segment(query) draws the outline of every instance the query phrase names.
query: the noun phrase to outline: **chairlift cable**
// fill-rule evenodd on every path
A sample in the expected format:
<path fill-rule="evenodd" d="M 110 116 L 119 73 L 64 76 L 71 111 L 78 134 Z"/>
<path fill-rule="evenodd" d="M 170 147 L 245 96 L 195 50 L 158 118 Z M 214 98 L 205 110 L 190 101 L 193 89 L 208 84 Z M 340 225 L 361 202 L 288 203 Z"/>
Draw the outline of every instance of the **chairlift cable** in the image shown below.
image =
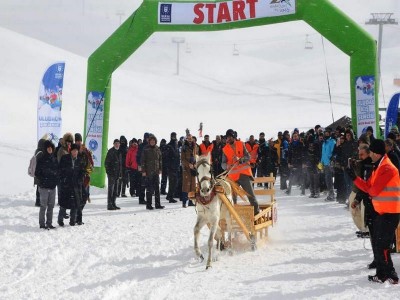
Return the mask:
<path fill-rule="evenodd" d="M 329 95 L 331 110 L 333 124 L 335 122 L 334 118 L 332 102 L 331 92 L 330 85 L 328 70 L 327 65 L 325 49 L 324 44 L 323 36 L 321 35 L 322 46 L 324 55 L 325 66 L 326 72 L 327 82 Z"/>

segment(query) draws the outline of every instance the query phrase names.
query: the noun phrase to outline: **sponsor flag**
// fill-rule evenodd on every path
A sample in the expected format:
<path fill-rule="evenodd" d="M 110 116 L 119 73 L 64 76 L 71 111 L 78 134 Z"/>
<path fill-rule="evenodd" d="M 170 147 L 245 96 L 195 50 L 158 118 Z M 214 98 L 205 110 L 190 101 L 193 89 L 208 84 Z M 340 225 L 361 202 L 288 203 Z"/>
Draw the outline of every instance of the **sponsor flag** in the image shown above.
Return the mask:
<path fill-rule="evenodd" d="M 104 92 L 90 91 L 87 98 L 86 127 L 86 135 L 85 142 L 88 147 L 91 152 L 92 150 L 93 157 L 94 167 L 101 167 L 102 157 L 103 128 L 104 114 L 104 101 L 105 99 Z"/>
<path fill-rule="evenodd" d="M 392 126 L 397 125 L 398 112 L 399 104 L 400 93 L 396 93 L 391 99 L 387 108 L 386 114 L 385 129 L 385 137 L 387 137 L 387 136 L 390 131 L 392 127 Z"/>
<path fill-rule="evenodd" d="M 44 138 L 53 141 L 56 145 L 61 135 L 62 125 L 62 116 L 61 118 L 63 84 L 65 64 L 64 62 L 54 63 L 54 64 L 47 68 L 39 87 L 39 97 L 37 111 L 37 140 Z"/>

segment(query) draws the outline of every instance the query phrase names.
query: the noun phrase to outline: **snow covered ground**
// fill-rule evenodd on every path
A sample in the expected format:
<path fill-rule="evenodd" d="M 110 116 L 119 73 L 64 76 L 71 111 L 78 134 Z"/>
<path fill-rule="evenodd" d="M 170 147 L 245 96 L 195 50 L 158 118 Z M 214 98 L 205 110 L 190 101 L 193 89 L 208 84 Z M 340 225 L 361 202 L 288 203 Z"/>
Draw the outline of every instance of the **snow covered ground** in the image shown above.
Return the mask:
<path fill-rule="evenodd" d="M 300 191 L 295 189 L 292 196 L 284 196 L 277 185 L 278 224 L 269 230 L 269 239 L 255 251 L 235 251 L 232 257 L 223 252 L 210 270 L 205 271 L 205 263 L 200 263 L 195 257 L 193 249 L 193 227 L 197 216 L 193 207 L 181 208 L 179 204 L 170 204 L 161 198 L 167 208 L 161 211 L 146 211 L 144 206 L 139 206 L 137 198 L 117 199 L 121 211 L 106 211 L 106 195 L 104 190 L 95 190 L 92 203 L 86 206 L 84 212 L 84 226 L 68 226 L 50 231 L 43 231 L 38 228 L 38 208 L 34 207 L 34 196 L 32 192 L 0 200 L 0 268 L 0 289 L 1 299 L 318 299 L 398 299 L 399 288 L 388 283 L 380 284 L 367 282 L 367 275 L 374 273 L 365 267 L 372 259 L 369 241 L 356 238 L 355 231 L 349 212 L 342 204 L 324 202 L 323 198 L 313 199 L 299 195 Z M 201 239 L 202 251 L 206 252 L 207 229 L 203 227 Z M 400 255 L 393 255 L 395 267 L 400 268 Z"/>

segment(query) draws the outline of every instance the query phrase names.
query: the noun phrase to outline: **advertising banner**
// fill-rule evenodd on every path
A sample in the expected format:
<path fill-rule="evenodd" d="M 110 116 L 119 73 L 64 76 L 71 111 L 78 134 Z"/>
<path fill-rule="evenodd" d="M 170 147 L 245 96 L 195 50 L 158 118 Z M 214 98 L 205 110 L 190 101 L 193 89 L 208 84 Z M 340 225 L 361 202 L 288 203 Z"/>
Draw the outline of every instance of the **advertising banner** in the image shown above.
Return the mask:
<path fill-rule="evenodd" d="M 105 93 L 101 92 L 92 91 L 88 93 L 87 103 L 86 126 L 87 130 L 85 142 L 88 148 L 92 151 L 93 155 L 94 167 L 101 167 L 102 155 L 103 124 L 104 114 L 104 94 Z"/>
<path fill-rule="evenodd" d="M 355 82 L 356 88 L 356 103 L 357 125 L 357 134 L 358 138 L 362 133 L 365 133 L 368 126 L 371 126 L 375 132 L 376 128 L 376 118 L 375 95 L 375 76 L 361 76 L 356 78 Z"/>
<path fill-rule="evenodd" d="M 396 93 L 391 99 L 387 108 L 386 114 L 385 127 L 385 137 L 387 137 L 387 136 L 390 131 L 392 127 L 392 126 L 397 125 L 398 114 L 399 108 L 399 103 L 400 93 Z"/>
<path fill-rule="evenodd" d="M 62 95 L 64 75 L 65 64 L 63 61 L 52 65 L 47 69 L 43 76 L 39 89 L 39 96 L 37 112 L 37 140 L 45 138 L 50 140 L 57 145 L 59 138 L 61 137 L 62 123 L 61 111 L 62 107 Z"/>
<path fill-rule="evenodd" d="M 296 0 L 236 0 L 237 1 L 214 2 L 204 2 L 184 3 L 174 2 L 170 3 L 166 2 L 159 3 L 158 16 L 158 24 L 169 25 L 196 25 L 228 23 L 260 18 L 282 16 L 296 13 Z"/>

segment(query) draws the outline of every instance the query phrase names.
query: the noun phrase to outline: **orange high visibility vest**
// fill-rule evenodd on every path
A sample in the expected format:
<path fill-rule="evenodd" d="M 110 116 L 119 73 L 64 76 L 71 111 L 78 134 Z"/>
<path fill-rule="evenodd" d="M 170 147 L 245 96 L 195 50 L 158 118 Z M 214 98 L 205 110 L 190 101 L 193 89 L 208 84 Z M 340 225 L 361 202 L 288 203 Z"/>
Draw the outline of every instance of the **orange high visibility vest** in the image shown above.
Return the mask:
<path fill-rule="evenodd" d="M 238 180 L 241 174 L 252 176 L 252 172 L 249 164 L 245 163 L 241 164 L 236 162 L 236 161 L 244 156 L 244 147 L 242 142 L 240 141 L 235 141 L 234 144 L 235 152 L 230 144 L 226 144 L 224 148 L 223 147 L 223 152 L 226 157 L 227 161 L 227 166 L 228 168 L 236 163 L 236 164 L 230 171 L 228 175 L 228 177 L 234 181 Z"/>
<path fill-rule="evenodd" d="M 211 144 L 207 147 L 206 146 L 203 142 L 200 146 L 200 149 L 201 155 L 206 155 L 212 151 L 214 146 L 213 143 L 209 143 Z"/>
<path fill-rule="evenodd" d="M 250 143 L 247 142 L 245 145 L 246 148 L 250 155 L 250 163 L 256 164 L 255 163 L 257 162 L 258 154 L 259 145 L 254 143 L 253 148 Z"/>
<path fill-rule="evenodd" d="M 400 213 L 400 176 L 394 176 L 392 178 L 378 195 L 372 197 L 372 201 L 374 208 L 379 214 L 390 213 Z M 383 168 L 389 165 L 397 171 L 396 167 L 392 164 L 389 158 L 385 155 L 377 169 L 372 173 L 370 182 L 373 186 L 379 172 L 378 172 L 380 168 Z"/>

